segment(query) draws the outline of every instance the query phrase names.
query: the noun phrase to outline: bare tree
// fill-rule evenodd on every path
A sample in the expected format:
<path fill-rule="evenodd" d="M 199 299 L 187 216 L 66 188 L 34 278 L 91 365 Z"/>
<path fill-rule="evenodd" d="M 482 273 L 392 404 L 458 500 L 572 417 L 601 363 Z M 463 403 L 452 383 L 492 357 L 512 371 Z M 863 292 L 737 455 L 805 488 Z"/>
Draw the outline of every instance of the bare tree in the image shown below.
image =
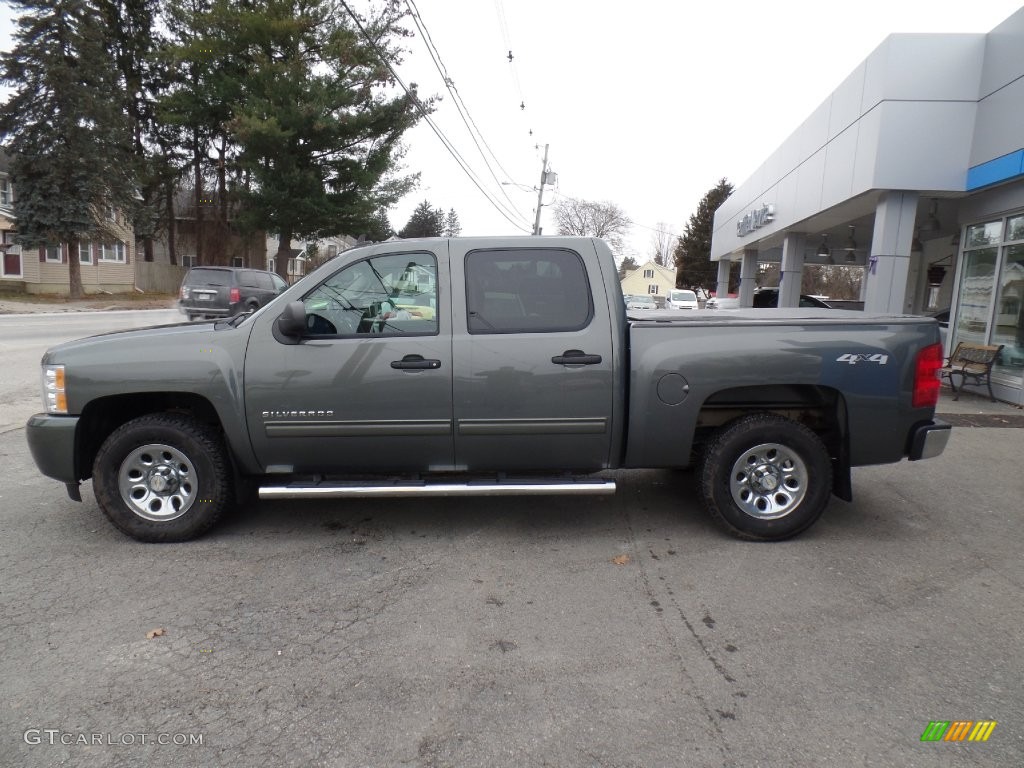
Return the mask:
<path fill-rule="evenodd" d="M 615 252 L 621 252 L 623 248 L 623 239 L 633 223 L 623 210 L 613 203 L 589 201 L 566 198 L 554 204 L 554 214 L 559 234 L 597 237 L 606 240 Z"/>
<path fill-rule="evenodd" d="M 669 225 L 664 222 L 658 222 L 655 226 L 655 230 L 652 235 L 651 241 L 652 255 L 656 263 L 664 267 L 674 266 L 674 252 L 676 245 L 677 236 L 672 233 L 669 229 Z"/>

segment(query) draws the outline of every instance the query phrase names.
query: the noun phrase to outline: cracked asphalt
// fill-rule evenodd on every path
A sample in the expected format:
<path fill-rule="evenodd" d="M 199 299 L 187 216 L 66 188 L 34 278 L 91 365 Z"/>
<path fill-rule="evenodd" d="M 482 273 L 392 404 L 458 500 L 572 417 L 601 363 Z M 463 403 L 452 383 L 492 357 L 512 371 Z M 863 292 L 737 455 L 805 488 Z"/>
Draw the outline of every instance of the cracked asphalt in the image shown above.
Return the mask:
<path fill-rule="evenodd" d="M 835 501 L 819 524 L 794 541 L 764 546 L 731 540 L 714 527 L 697 503 L 693 474 L 663 471 L 621 472 L 612 498 L 380 500 L 338 503 L 261 502 L 195 543 L 145 546 L 123 537 L 106 522 L 86 485 L 79 505 L 33 467 L 20 429 L 0 433 L 0 647 L 0 766 L 584 766 L 1015 766 L 1024 763 L 1024 560 L 1021 556 L 1024 429 L 958 428 L 944 456 L 924 462 L 856 470 L 853 505 Z M 986 743 L 922 743 L 919 738 L 931 720 L 997 720 Z M 153 743 L 160 737 L 200 739 L 202 744 Z"/>

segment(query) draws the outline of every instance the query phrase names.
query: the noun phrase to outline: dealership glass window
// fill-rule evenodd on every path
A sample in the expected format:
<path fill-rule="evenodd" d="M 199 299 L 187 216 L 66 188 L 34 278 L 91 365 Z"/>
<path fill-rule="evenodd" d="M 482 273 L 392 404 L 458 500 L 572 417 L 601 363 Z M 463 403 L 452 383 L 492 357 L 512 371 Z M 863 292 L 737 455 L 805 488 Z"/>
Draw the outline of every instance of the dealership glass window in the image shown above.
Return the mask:
<path fill-rule="evenodd" d="M 1007 241 L 1024 241 L 1024 215 L 1019 215 L 1008 219 L 1007 226 Z"/>
<path fill-rule="evenodd" d="M 1004 257 L 998 285 L 995 307 L 995 314 L 990 343 L 1004 346 L 994 370 L 1000 373 L 1018 377 L 1024 372 L 1024 245 L 1008 245 L 1004 250 Z"/>
<path fill-rule="evenodd" d="M 956 320 L 954 324 L 956 341 L 984 344 L 993 292 L 998 249 L 993 247 L 988 247 L 964 252 Z"/>
<path fill-rule="evenodd" d="M 959 293 L 952 346 L 961 341 L 1004 346 L 993 373 L 1019 381 L 1024 373 L 1024 214 L 968 227 L 959 281 Z"/>

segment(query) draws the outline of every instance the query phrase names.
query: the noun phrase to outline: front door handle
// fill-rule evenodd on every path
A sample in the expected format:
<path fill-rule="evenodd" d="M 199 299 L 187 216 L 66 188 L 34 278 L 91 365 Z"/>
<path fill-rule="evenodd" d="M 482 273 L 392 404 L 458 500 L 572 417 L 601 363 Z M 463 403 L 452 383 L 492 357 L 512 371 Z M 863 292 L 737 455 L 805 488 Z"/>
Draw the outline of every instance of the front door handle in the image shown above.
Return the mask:
<path fill-rule="evenodd" d="M 394 369 L 414 370 L 437 369 L 441 368 L 441 361 L 436 359 L 426 359 L 416 353 L 404 356 L 401 361 L 391 361 L 390 366 Z"/>
<path fill-rule="evenodd" d="M 594 365 L 599 364 L 603 361 L 601 355 L 589 354 L 577 349 L 571 349 L 565 351 L 562 355 L 556 356 L 551 358 L 552 363 L 559 365 Z"/>

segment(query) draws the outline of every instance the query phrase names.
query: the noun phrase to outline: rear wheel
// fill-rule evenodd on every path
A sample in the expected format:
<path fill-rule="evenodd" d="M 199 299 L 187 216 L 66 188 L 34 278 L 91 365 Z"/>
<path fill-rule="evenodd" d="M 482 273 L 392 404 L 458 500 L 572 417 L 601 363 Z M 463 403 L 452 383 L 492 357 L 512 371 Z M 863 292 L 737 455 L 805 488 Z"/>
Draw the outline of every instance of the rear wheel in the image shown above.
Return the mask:
<path fill-rule="evenodd" d="M 217 522 L 233 500 L 232 472 L 222 440 L 213 428 L 182 414 L 151 414 L 130 421 L 113 432 L 102 445 L 94 461 L 93 474 L 94 492 L 104 514 L 122 532 L 140 541 L 153 542 L 172 542 L 189 540 L 203 534 Z"/>
<path fill-rule="evenodd" d="M 740 419 L 723 429 L 707 448 L 701 472 L 702 495 L 711 516 L 731 534 L 747 540 L 772 541 L 791 537 L 805 530 L 817 520 L 823 512 L 831 496 L 832 472 L 828 450 L 816 434 L 802 424 L 771 414 L 754 414 Z"/>

